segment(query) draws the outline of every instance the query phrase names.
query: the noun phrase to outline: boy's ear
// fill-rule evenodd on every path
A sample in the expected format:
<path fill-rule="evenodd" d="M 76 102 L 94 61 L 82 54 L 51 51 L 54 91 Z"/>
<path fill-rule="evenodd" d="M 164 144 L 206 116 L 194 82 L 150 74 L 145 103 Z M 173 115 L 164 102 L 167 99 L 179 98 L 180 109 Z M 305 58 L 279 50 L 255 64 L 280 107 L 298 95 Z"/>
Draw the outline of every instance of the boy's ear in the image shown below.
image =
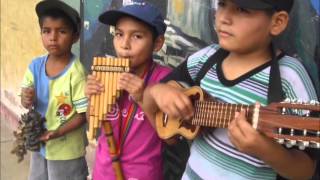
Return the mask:
<path fill-rule="evenodd" d="M 163 45 L 165 40 L 164 35 L 160 35 L 155 39 L 154 44 L 153 52 L 154 50 L 154 52 L 158 52 L 162 47 Z"/>
<path fill-rule="evenodd" d="M 278 36 L 280 34 L 285 30 L 288 25 L 289 19 L 289 15 L 288 13 L 284 11 L 279 11 L 281 12 L 276 12 L 272 17 L 272 25 L 270 33 L 274 36 Z"/>

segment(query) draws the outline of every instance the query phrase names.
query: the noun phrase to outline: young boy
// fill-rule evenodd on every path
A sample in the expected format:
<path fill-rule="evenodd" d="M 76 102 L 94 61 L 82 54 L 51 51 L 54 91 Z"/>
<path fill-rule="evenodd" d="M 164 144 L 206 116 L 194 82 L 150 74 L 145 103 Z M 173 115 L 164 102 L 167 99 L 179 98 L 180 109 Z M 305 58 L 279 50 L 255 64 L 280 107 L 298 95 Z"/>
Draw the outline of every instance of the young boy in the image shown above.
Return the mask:
<path fill-rule="evenodd" d="M 48 52 L 48 54 L 35 58 L 31 63 L 25 74 L 22 85 L 22 92 L 21 103 L 26 108 L 35 108 L 46 120 L 45 124 L 47 131 L 39 138 L 45 144 L 39 152 L 35 152 L 31 154 L 30 180 L 62 179 L 75 180 L 85 180 L 88 174 L 86 161 L 84 156 L 86 143 L 85 128 L 86 119 L 85 115 L 87 104 L 87 99 L 84 94 L 85 76 L 85 71 L 79 59 L 72 54 L 71 49 L 73 44 L 79 39 L 80 27 L 80 18 L 78 12 L 63 2 L 56 0 L 45 0 L 40 2 L 36 6 L 36 12 L 38 16 L 43 46 Z"/>
<path fill-rule="evenodd" d="M 280 72 L 276 78 L 280 81 L 285 97 L 305 101 L 318 98 L 306 71 L 297 59 L 284 55 L 280 50 L 274 50 L 271 39 L 284 31 L 289 21 L 289 12 L 293 4 L 293 0 L 283 0 L 279 1 L 269 0 L 219 0 L 215 18 L 215 26 L 219 41 L 219 45 L 214 44 L 199 51 L 191 56 L 171 73 L 164 81 L 173 80 L 186 82 L 190 85 L 194 85 L 198 74 L 205 62 L 214 60 L 215 62 L 198 82 L 202 89 L 211 96 L 219 101 L 235 104 L 242 104 L 251 105 L 258 101 L 265 107 L 271 99 L 268 98 L 268 87 L 272 86 L 270 76 L 277 67 Z M 288 179 L 307 179 L 311 177 L 315 168 L 315 161 L 304 152 L 294 148 L 287 149 L 254 129 L 246 120 L 245 111 L 235 113 L 233 121 L 229 124 L 228 129 L 217 128 L 203 130 L 192 143 L 191 153 L 182 179 L 276 179 L 277 173 Z M 194 110 L 190 100 L 181 90 L 166 84 L 157 84 L 145 90 L 143 98 L 143 107 L 151 114 L 159 109 L 170 116 L 186 119 L 193 118 Z"/>
<path fill-rule="evenodd" d="M 106 120 L 110 121 L 113 129 L 113 133 L 117 146 L 119 159 L 122 169 L 123 175 L 125 179 L 135 179 L 144 180 L 146 179 L 159 180 L 163 179 L 162 172 L 162 143 L 145 114 L 139 105 L 142 100 L 142 94 L 145 86 L 153 84 L 157 82 L 169 73 L 169 69 L 153 62 L 152 53 L 160 50 L 164 42 L 164 35 L 166 28 L 163 17 L 157 8 L 150 4 L 142 1 L 136 1 L 131 4 L 124 6 L 117 10 L 110 10 L 100 15 L 99 21 L 105 24 L 114 26 L 115 28 L 113 43 L 118 58 L 129 58 L 130 62 L 131 73 L 123 73 L 119 79 L 118 83 L 120 88 L 126 90 L 113 107 L 112 111 L 107 114 Z M 102 130 L 97 146 L 95 164 L 93 172 L 93 179 L 98 180 L 111 180 L 116 179 L 115 172 L 112 166 L 112 159 L 110 155 L 105 132 Z M 103 86 L 95 76 L 89 74 L 86 89 L 86 95 L 89 97 L 94 94 L 104 91 Z"/>

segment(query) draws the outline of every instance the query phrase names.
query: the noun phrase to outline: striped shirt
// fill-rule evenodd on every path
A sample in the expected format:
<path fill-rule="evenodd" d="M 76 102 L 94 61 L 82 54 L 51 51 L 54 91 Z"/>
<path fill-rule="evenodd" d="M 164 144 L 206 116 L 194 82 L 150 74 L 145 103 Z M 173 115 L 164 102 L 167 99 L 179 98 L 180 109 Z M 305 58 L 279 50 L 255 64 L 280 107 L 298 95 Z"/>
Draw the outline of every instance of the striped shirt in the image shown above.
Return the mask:
<path fill-rule="evenodd" d="M 191 179 L 235 179 L 239 180 L 244 179 L 276 179 L 276 172 L 261 160 L 255 157 L 239 152 L 233 145 L 228 138 L 227 133 L 227 129 L 215 128 L 217 129 L 203 131 L 193 142 L 191 148 L 191 153 L 182 179 L 186 180 Z M 225 79 L 221 69 L 221 62 L 216 62 L 209 70 L 200 82 L 200 86 L 204 91 L 220 101 L 235 104 L 251 105 L 258 101 L 263 106 L 267 106 L 267 99 L 269 83 L 270 67 L 271 63 L 267 63 L 258 67 L 242 76 L 232 81 Z M 279 61 L 279 66 L 281 77 L 282 87 L 286 97 L 292 99 L 299 99 L 303 101 L 308 101 L 313 99 L 317 99 L 316 92 L 308 75 L 302 64 L 297 59 L 287 56 L 283 56 Z M 188 72 L 178 72 L 181 74 L 188 74 L 191 79 L 195 80 L 197 74 L 205 62 L 216 52 L 219 46 L 214 44 L 201 50 L 189 57 L 186 64 L 186 68 L 177 68 L 184 69 Z"/>

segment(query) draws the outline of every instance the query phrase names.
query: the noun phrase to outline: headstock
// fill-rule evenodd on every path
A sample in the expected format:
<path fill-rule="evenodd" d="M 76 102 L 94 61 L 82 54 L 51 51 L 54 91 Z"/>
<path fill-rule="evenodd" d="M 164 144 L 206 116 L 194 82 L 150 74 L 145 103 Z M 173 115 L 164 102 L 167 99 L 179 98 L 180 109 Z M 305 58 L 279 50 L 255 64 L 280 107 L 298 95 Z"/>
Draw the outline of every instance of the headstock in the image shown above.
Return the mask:
<path fill-rule="evenodd" d="M 266 135 L 275 139 L 280 143 L 284 144 L 288 147 L 297 146 L 301 149 L 303 149 L 306 147 L 316 148 L 320 148 L 320 106 L 319 102 L 315 101 L 311 101 L 308 103 L 296 101 L 290 101 L 286 100 L 285 102 L 277 103 L 272 103 L 266 107 L 261 107 L 259 111 L 259 116 L 257 129 L 262 132 Z"/>

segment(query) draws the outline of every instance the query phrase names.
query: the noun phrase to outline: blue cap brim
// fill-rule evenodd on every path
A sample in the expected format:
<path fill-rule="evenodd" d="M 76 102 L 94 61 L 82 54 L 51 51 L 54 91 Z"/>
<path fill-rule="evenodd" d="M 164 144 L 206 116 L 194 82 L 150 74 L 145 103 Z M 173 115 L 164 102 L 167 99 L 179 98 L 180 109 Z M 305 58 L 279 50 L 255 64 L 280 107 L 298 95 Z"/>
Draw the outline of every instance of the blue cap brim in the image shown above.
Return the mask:
<path fill-rule="evenodd" d="M 100 15 L 99 18 L 98 18 L 101 23 L 109 25 L 115 26 L 119 19 L 124 16 L 129 16 L 140 20 L 143 21 L 142 19 L 137 18 L 137 17 L 132 15 L 128 13 L 123 12 L 118 10 L 112 10 L 108 11 Z M 148 23 L 147 21 L 146 23 Z"/>

